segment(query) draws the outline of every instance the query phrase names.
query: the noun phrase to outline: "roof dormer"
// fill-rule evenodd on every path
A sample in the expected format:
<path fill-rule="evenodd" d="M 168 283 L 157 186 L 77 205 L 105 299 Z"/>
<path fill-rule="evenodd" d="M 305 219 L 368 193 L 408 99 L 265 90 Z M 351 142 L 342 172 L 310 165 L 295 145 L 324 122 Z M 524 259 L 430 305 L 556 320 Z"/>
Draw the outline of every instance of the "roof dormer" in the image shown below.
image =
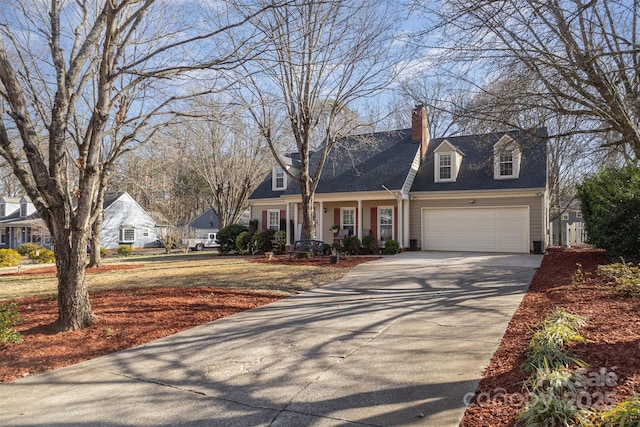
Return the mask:
<path fill-rule="evenodd" d="M 434 183 L 456 182 L 461 164 L 465 154 L 448 141 L 444 140 L 434 151 Z"/>
<path fill-rule="evenodd" d="M 515 179 L 519 178 L 522 150 L 520 145 L 515 140 L 505 134 L 494 146 L 494 179 L 498 180 L 509 179 Z"/>

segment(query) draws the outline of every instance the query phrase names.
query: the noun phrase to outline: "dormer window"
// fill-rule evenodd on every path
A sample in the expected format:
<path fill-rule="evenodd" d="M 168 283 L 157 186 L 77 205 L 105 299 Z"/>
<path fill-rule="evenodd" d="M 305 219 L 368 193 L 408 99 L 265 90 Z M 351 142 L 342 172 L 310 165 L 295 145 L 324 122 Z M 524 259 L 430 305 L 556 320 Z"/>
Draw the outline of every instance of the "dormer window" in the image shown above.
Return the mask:
<path fill-rule="evenodd" d="M 434 180 L 436 183 L 441 182 L 455 182 L 457 178 L 463 158 L 463 153 L 446 140 L 434 150 L 435 155 L 434 162 Z"/>
<path fill-rule="evenodd" d="M 278 191 L 285 190 L 287 182 L 285 173 L 283 169 L 279 167 L 274 167 L 272 175 L 273 179 L 272 183 L 272 187 L 274 191 Z"/>
<path fill-rule="evenodd" d="M 494 145 L 494 179 L 515 179 L 519 178 L 521 154 L 520 146 L 511 138 L 505 135 Z"/>
<path fill-rule="evenodd" d="M 499 154 L 499 169 L 500 169 L 499 173 L 501 177 L 512 177 L 514 169 L 513 166 L 513 152 L 504 152 Z"/>
<path fill-rule="evenodd" d="M 27 216 L 27 204 L 25 203 L 21 203 L 20 208 L 20 217 L 24 218 L 25 217 Z"/>
<path fill-rule="evenodd" d="M 452 163 L 451 154 L 441 154 L 437 157 L 439 157 L 439 181 L 446 180 L 451 180 L 451 169 Z"/>

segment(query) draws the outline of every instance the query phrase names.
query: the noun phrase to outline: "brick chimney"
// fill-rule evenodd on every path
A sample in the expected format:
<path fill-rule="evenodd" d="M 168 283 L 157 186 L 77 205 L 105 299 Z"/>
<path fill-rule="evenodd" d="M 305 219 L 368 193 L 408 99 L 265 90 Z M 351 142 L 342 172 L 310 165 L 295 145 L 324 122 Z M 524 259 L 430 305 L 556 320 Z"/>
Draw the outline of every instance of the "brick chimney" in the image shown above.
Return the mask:
<path fill-rule="evenodd" d="M 421 144 L 421 162 L 422 163 L 426 154 L 428 145 L 430 138 L 428 127 L 427 111 L 422 103 L 415 106 L 412 112 L 412 127 L 411 136 L 412 142 Z"/>

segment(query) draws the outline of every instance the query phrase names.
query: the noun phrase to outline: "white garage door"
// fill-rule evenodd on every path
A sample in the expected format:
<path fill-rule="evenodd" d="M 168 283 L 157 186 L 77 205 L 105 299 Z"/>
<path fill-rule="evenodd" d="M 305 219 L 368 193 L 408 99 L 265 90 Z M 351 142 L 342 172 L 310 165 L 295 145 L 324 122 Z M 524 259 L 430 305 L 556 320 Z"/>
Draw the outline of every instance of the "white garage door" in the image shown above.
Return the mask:
<path fill-rule="evenodd" d="M 501 207 L 497 208 L 467 208 L 423 209 L 423 229 L 422 250 L 462 251 L 529 253 L 529 211 L 528 207 Z"/>

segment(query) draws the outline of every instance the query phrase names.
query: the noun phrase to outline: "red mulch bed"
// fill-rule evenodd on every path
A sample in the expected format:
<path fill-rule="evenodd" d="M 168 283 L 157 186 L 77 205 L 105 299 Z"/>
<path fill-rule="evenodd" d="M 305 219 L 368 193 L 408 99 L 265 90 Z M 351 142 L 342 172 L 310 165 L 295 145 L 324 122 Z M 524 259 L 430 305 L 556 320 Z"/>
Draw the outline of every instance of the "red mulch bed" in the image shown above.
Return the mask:
<path fill-rule="evenodd" d="M 523 404 L 522 383 L 529 376 L 519 369 L 525 358 L 528 344 L 533 334 L 535 325 L 557 308 L 562 308 L 569 312 L 587 317 L 587 325 L 580 331 L 590 342 L 573 347 L 574 354 L 588 363 L 587 374 L 592 375 L 602 369 L 608 374 L 615 375 L 617 386 L 590 386 L 585 390 L 595 405 L 604 394 L 618 402 L 640 391 L 640 330 L 640 299 L 624 298 L 614 293 L 609 285 L 595 276 L 596 266 L 610 262 L 600 250 L 560 250 L 548 253 L 536 273 L 528 291 L 511 321 L 498 349 L 483 374 L 482 379 L 460 425 L 464 427 L 507 426 L 516 426 L 516 417 Z M 577 286 L 572 285 L 572 278 L 576 271 L 578 262 L 584 272 L 593 274 L 591 279 Z"/>

